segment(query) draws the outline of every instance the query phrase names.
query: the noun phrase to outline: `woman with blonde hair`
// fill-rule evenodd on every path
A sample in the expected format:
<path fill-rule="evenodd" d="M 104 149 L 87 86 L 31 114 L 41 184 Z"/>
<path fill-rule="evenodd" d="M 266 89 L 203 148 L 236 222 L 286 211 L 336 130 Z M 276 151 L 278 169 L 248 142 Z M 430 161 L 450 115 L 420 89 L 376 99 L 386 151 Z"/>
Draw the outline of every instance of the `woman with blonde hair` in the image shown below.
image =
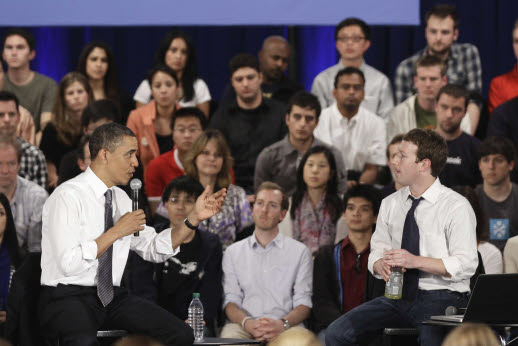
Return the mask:
<path fill-rule="evenodd" d="M 268 343 L 268 346 L 320 346 L 322 345 L 318 340 L 315 334 L 308 330 L 302 327 L 292 327 L 273 339 Z"/>
<path fill-rule="evenodd" d="M 211 218 L 202 222 L 198 227 L 202 230 L 207 230 L 218 235 L 222 243 L 224 249 L 234 242 L 238 233 L 253 223 L 251 215 L 251 209 L 244 190 L 242 188 L 232 184 L 232 168 L 233 158 L 231 157 L 230 150 L 223 135 L 220 131 L 214 129 L 210 129 L 202 133 L 193 144 L 185 159 L 185 170 L 186 174 L 198 180 L 204 187 L 210 186 L 212 191 L 217 191 L 222 188 L 227 188 L 227 194 L 222 211 Z"/>
<path fill-rule="evenodd" d="M 502 345 L 491 328 L 484 324 L 478 323 L 463 323 L 448 334 L 443 343 L 442 346 L 498 346 Z"/>
<path fill-rule="evenodd" d="M 51 188 L 57 186 L 58 176 L 57 170 L 60 164 L 62 157 L 67 153 L 77 148 L 81 135 L 81 116 L 83 111 L 86 107 L 93 99 L 92 91 L 87 78 L 79 72 L 70 72 L 63 77 L 59 84 L 52 115 L 52 120 L 44 128 L 39 146 L 46 158 L 49 177 L 48 181 Z"/>

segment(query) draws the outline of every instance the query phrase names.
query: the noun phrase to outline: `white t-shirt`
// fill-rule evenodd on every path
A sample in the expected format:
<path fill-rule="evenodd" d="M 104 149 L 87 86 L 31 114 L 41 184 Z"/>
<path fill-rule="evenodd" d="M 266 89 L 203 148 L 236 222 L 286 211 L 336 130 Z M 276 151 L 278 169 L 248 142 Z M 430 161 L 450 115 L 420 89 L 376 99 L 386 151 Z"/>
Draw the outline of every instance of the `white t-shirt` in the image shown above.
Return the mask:
<path fill-rule="evenodd" d="M 478 246 L 478 250 L 481 255 L 484 268 L 486 274 L 499 274 L 503 273 L 503 260 L 501 251 L 494 245 L 488 242 L 481 242 Z"/>
<path fill-rule="evenodd" d="M 180 107 L 196 107 L 197 105 L 211 100 L 210 92 L 206 83 L 201 79 L 196 79 L 193 85 L 194 91 L 194 95 L 192 99 L 187 102 L 182 98 L 179 102 Z M 147 78 L 141 82 L 134 95 L 133 99 L 137 102 L 141 103 L 146 104 L 150 102 L 152 98 L 151 88 Z"/>

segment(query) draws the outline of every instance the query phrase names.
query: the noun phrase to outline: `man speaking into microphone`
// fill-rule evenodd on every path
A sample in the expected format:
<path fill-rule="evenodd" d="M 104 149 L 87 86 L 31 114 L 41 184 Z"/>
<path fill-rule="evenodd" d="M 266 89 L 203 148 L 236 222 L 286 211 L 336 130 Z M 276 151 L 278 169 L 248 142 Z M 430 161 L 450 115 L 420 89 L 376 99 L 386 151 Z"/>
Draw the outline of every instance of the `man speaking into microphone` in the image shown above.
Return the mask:
<path fill-rule="evenodd" d="M 132 201 L 117 185 L 127 185 L 139 163 L 136 157 L 137 141 L 132 131 L 126 127 L 114 122 L 98 127 L 91 136 L 89 146 L 92 159 L 90 167 L 83 173 L 59 186 L 48 199 L 43 210 L 41 277 L 42 289 L 40 300 L 40 325 L 46 339 L 59 340 L 60 345 L 97 345 L 96 332 L 101 329 L 124 329 L 131 333 L 150 335 L 168 345 L 193 345 L 193 332 L 189 326 L 166 311 L 150 302 L 130 295 L 120 284 L 130 248 L 147 261 L 162 262 L 178 253 L 179 246 L 199 223 L 220 211 L 225 197 L 225 189 L 209 196 L 208 188 L 197 200 L 195 207 L 186 219 L 180 230 L 173 239 L 170 229 L 157 234 L 153 228 L 145 226 L 145 213 L 140 209 L 132 212 Z M 140 237 L 132 236 L 136 231 L 140 231 Z"/>

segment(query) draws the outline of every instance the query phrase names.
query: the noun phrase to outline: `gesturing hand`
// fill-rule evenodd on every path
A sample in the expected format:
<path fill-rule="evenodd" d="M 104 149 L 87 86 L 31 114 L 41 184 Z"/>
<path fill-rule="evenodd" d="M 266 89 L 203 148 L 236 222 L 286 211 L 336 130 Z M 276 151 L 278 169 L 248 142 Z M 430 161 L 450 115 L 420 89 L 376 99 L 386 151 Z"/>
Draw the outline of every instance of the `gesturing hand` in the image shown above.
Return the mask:
<path fill-rule="evenodd" d="M 221 189 L 221 190 L 210 195 L 210 186 L 207 186 L 202 194 L 198 198 L 195 205 L 194 212 L 194 216 L 192 211 L 189 216 L 189 220 L 193 221 L 198 223 L 211 217 L 218 213 L 222 208 L 225 199 L 226 193 L 226 189 Z"/>

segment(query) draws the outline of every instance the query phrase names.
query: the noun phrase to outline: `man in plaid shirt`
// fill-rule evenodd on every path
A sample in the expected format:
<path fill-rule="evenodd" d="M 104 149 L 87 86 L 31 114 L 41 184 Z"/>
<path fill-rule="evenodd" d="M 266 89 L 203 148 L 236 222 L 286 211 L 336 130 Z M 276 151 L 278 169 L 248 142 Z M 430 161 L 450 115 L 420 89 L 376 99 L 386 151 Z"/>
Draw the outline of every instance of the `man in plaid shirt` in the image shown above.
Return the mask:
<path fill-rule="evenodd" d="M 39 149 L 20 137 L 16 137 L 16 131 L 20 121 L 19 102 L 17 98 L 13 93 L 6 91 L 0 91 L 0 135 L 9 137 L 17 140 L 20 145 L 22 153 L 20 159 L 20 170 L 18 175 L 39 185 L 45 189 L 47 182 L 47 169 L 45 157 Z"/>
<path fill-rule="evenodd" d="M 396 71 L 395 78 L 395 86 L 396 104 L 400 103 L 415 93 L 413 82 L 416 61 L 423 55 L 428 54 L 437 56 L 444 60 L 447 67 L 447 78 L 449 84 L 460 84 L 471 92 L 471 96 L 467 111 L 471 124 L 471 134 L 475 133 L 479 121 L 481 104 L 477 102 L 482 90 L 482 70 L 478 50 L 474 45 L 467 43 L 454 43 L 458 37 L 458 29 L 459 17 L 453 5 L 437 4 L 426 15 L 426 25 L 425 34 L 428 46 L 401 62 Z"/>

